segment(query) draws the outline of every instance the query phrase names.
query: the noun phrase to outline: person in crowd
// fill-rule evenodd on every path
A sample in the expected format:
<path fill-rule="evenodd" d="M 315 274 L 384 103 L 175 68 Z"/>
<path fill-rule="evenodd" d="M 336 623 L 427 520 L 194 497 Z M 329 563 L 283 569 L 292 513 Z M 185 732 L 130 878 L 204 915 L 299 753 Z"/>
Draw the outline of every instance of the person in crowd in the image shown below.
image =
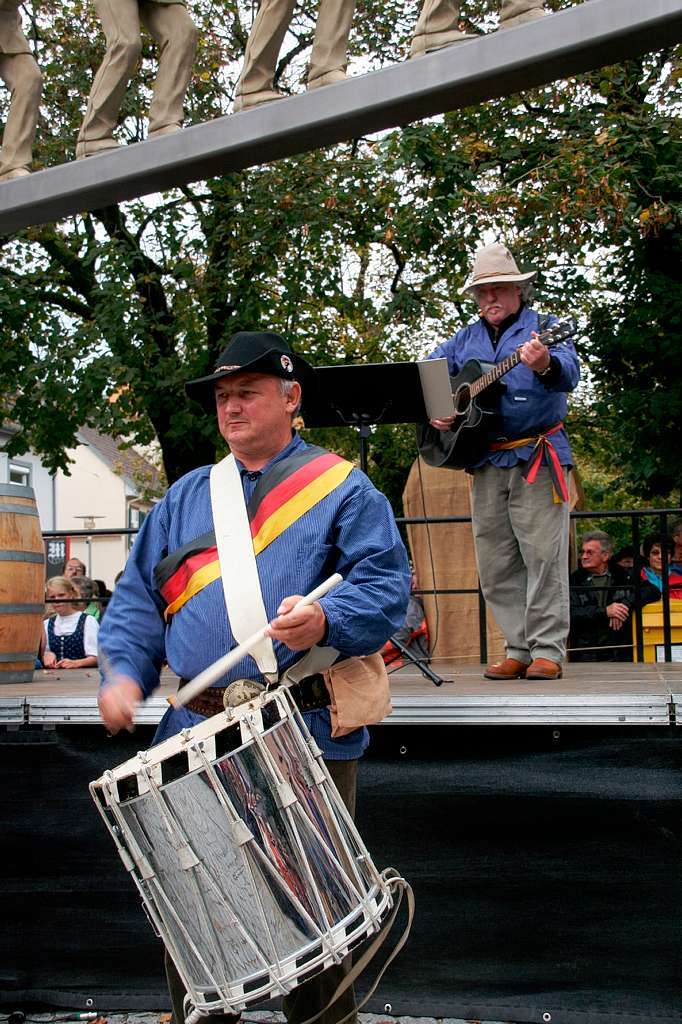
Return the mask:
<path fill-rule="evenodd" d="M 612 562 L 621 568 L 628 570 L 629 572 L 633 570 L 635 563 L 635 549 L 631 546 L 624 546 L 616 551 L 612 557 Z"/>
<path fill-rule="evenodd" d="M 642 545 L 642 551 L 645 563 L 641 570 L 641 578 L 652 588 L 650 600 L 656 601 L 661 599 L 663 588 L 663 550 L 668 555 L 668 577 L 669 595 L 671 599 L 678 600 L 682 599 L 682 570 L 673 559 L 674 545 L 673 538 L 665 534 L 653 533 L 644 538 Z"/>
<path fill-rule="evenodd" d="M 73 584 L 82 598 L 82 603 L 80 607 L 87 615 L 92 615 L 99 623 L 101 615 L 101 611 L 99 603 L 97 600 L 98 594 L 95 581 L 86 576 L 75 576 L 71 578 Z"/>
<path fill-rule="evenodd" d="M 86 576 L 86 565 L 79 559 L 74 557 L 67 560 L 64 566 L 63 576 L 70 579 L 77 576 Z"/>
<path fill-rule="evenodd" d="M 394 670 L 402 666 L 404 662 L 403 655 L 400 648 L 392 641 L 396 640 L 405 647 L 417 659 L 424 661 L 429 661 L 429 639 L 428 628 L 423 603 L 420 596 L 415 592 L 418 588 L 416 572 L 412 570 L 411 592 L 405 619 L 402 625 L 385 644 L 381 651 L 385 664 Z"/>
<path fill-rule="evenodd" d="M 44 632 L 41 643 L 40 656 L 43 666 L 47 669 L 78 669 L 98 666 L 97 643 L 99 626 L 96 620 L 82 610 L 82 596 L 72 580 L 64 576 L 57 576 L 48 580 L 46 587 L 46 596 L 50 602 L 50 607 L 55 613 L 44 621 Z"/>
<path fill-rule="evenodd" d="M 671 534 L 673 542 L 673 549 L 671 555 L 671 559 L 672 567 L 681 572 L 682 572 L 682 519 L 678 519 L 673 522 L 671 526 Z"/>
<path fill-rule="evenodd" d="M 608 533 L 597 530 L 586 533 L 582 539 L 580 565 L 570 576 L 571 628 L 569 639 L 570 662 L 632 661 L 631 613 L 636 605 L 636 593 L 630 571 L 617 564 L 613 558 L 613 541 Z M 641 588 L 639 603 L 644 604 L 652 599 L 652 588 Z"/>
<path fill-rule="evenodd" d="M 472 498 L 472 523 L 481 589 L 505 638 L 506 658 L 485 668 L 484 677 L 491 679 L 558 679 L 561 675 L 569 624 L 568 561 L 569 513 L 567 475 L 573 461 L 563 421 L 567 410 L 567 394 L 576 386 L 580 374 L 578 358 L 570 338 L 549 349 L 538 339 L 538 332 L 557 318 L 543 318 L 529 306 L 530 285 L 537 271 L 521 273 L 510 251 L 502 244 L 491 244 L 478 252 L 463 291 L 475 299 L 480 317 L 437 348 L 428 358 L 446 357 L 450 374 L 454 377 L 470 359 L 500 364 L 518 350 L 521 360 L 504 378 L 505 389 L 499 400 L 499 430 L 490 435 L 487 452 L 468 468 L 473 475 Z M 439 431 L 445 439 L 455 417 L 431 420 L 436 445 Z"/>
<path fill-rule="evenodd" d="M 273 332 L 239 332 L 219 356 L 213 374 L 188 383 L 186 392 L 217 417 L 219 429 L 232 454 L 216 468 L 202 467 L 178 479 L 144 521 L 99 633 L 105 671 L 99 699 L 101 717 L 111 733 L 131 726 L 138 704 L 158 686 L 163 658 L 182 679 L 189 680 L 237 645 L 238 622 L 261 606 L 269 634 L 258 654 L 262 670 L 252 658 L 239 663 L 221 682 L 181 707 L 168 709 L 155 738 L 160 741 L 222 710 L 226 684 L 241 677 L 262 682 L 265 672 L 286 673 L 311 647 L 334 660 L 332 671 L 376 651 L 403 622 L 409 597 L 410 576 L 406 553 L 387 500 L 353 464 L 305 443 L 291 427 L 306 387 L 314 384 L 314 370 Z M 256 562 L 258 587 L 249 601 L 235 601 L 245 573 L 222 576 L 214 523 L 211 489 L 215 495 L 236 492 L 235 501 L 243 499 L 245 516 L 260 524 L 256 538 L 237 548 L 241 562 Z M 328 708 L 319 706 L 305 716 L 343 800 L 353 814 L 358 760 L 369 741 L 364 727 L 333 738 Z M 305 982 L 283 999 L 288 1022 L 301 1022 L 317 1013 L 335 990 L 346 967 L 340 964 Z M 316 603 L 292 611 L 299 595 L 307 594 L 336 570 L 344 580 Z M 184 1020 L 184 987 L 169 957 L 165 962 L 176 1022 Z M 325 1024 L 356 1015 L 350 990 L 322 1017 Z M 223 470 L 230 482 L 218 485 Z M 191 565 L 202 565 L 200 580 Z"/>
<path fill-rule="evenodd" d="M 105 613 L 108 603 L 112 595 L 105 582 L 99 579 L 93 580 L 96 590 L 99 610 L 100 612 L 99 619 L 100 623 Z"/>

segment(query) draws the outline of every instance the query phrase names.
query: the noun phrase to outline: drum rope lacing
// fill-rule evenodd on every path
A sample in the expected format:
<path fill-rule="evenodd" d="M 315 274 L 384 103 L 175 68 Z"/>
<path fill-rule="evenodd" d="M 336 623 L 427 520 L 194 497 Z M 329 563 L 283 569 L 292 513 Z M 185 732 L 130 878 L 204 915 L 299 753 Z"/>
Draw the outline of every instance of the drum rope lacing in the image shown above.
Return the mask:
<path fill-rule="evenodd" d="M 390 915 L 381 927 L 379 933 L 336 989 L 329 1001 L 319 1012 L 302 1022 L 302 1024 L 312 1024 L 316 1021 L 333 1006 L 343 993 L 347 991 L 369 965 L 385 941 L 392 928 L 402 903 L 403 896 L 407 897 L 407 919 L 405 927 L 397 943 L 376 977 L 369 990 L 360 1002 L 335 1024 L 343 1024 L 358 1013 L 368 1002 L 374 994 L 387 970 L 404 947 L 410 934 L 414 916 L 415 902 L 413 890 L 407 881 L 392 868 L 386 868 L 381 874 L 388 888 L 399 891 Z"/>
<path fill-rule="evenodd" d="M 323 840 L 327 856 L 364 919 L 364 926 L 372 927 L 360 939 L 370 943 L 340 984 L 327 1005 L 303 1024 L 312 1024 L 341 997 L 371 962 L 392 929 L 405 894 L 407 898 L 407 925 L 358 1009 L 371 998 L 388 968 L 407 942 L 414 913 L 414 898 L 409 884 L 391 867 L 379 872 L 356 829 L 350 812 L 341 800 L 333 802 L 327 784 L 333 785 L 320 751 L 286 688 L 267 698 L 285 706 L 299 727 L 282 733 L 293 746 L 291 754 L 299 757 L 301 766 L 333 818 L 336 814 L 343 839 L 343 825 L 350 829 L 355 855 L 349 859 L 350 875 L 343 868 L 337 848 Z M 342 953 L 333 936 L 340 923 L 330 918 L 321 899 L 298 824 L 305 830 L 307 819 L 287 777 L 282 773 L 273 752 L 265 742 L 258 700 L 239 717 L 244 735 L 258 752 L 261 763 L 267 767 L 281 811 L 289 823 L 300 866 L 308 882 L 321 922 L 319 926 L 293 890 L 287 885 L 259 845 L 216 773 L 212 757 L 206 754 L 204 741 L 185 729 L 178 737 L 187 752 L 190 772 L 200 765 L 222 808 L 234 845 L 243 848 L 254 889 L 258 889 L 258 870 L 263 871 L 287 897 L 320 943 L 325 970 L 347 958 L 351 945 Z M 196 993 L 182 969 L 183 954 L 175 939 L 184 943 L 213 985 L 214 993 L 225 1010 L 243 1004 L 244 993 L 223 978 L 219 981 L 189 932 L 122 814 L 116 774 L 107 770 L 99 781 L 116 826 L 113 830 L 97 798 L 98 810 L 114 837 L 119 854 L 140 891 L 153 927 L 162 936 L 187 988 L 186 1024 L 193 1024 L 216 1008 L 214 1003 L 196 1002 Z M 192 838 L 175 812 L 162 781 L 160 765 L 148 752 L 138 752 L 138 775 L 159 813 L 165 835 L 189 881 L 196 889 L 198 913 L 206 913 L 199 875 L 213 898 L 218 900 L 236 932 L 268 974 L 268 984 L 282 995 L 292 990 L 263 907 L 258 903 L 258 915 L 263 925 L 262 940 L 256 940 L 247 932 L 230 897 L 195 850 Z M 210 927 L 207 934 L 214 965 L 222 960 Z M 381 908 L 375 892 L 367 888 L 370 881 L 384 894 Z M 344 1024 L 354 1011 L 337 1024 Z"/>

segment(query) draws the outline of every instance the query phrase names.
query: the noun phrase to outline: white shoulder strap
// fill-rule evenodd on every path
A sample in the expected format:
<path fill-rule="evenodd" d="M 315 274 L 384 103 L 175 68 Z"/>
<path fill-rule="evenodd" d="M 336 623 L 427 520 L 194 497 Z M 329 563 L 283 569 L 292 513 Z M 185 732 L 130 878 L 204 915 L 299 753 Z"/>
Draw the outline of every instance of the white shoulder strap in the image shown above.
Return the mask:
<path fill-rule="evenodd" d="M 240 474 L 233 455 L 229 455 L 210 470 L 210 493 L 218 556 L 220 565 L 227 612 L 231 630 L 238 643 L 243 643 L 268 623 L 264 605 Z M 261 672 L 270 682 L 276 681 L 279 675 L 272 640 L 266 636 L 251 653 Z"/>

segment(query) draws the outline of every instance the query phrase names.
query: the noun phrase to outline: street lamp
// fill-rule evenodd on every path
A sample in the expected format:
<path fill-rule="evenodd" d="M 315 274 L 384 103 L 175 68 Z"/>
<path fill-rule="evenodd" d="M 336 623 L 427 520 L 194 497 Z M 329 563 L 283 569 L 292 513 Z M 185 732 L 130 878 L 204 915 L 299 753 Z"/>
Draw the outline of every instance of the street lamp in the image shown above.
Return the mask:
<path fill-rule="evenodd" d="M 76 515 L 74 518 L 83 520 L 83 529 L 90 530 L 94 530 L 96 527 L 96 520 L 107 518 L 104 516 L 89 515 Z M 92 578 L 92 567 L 91 536 L 86 537 L 88 572 L 88 577 Z"/>

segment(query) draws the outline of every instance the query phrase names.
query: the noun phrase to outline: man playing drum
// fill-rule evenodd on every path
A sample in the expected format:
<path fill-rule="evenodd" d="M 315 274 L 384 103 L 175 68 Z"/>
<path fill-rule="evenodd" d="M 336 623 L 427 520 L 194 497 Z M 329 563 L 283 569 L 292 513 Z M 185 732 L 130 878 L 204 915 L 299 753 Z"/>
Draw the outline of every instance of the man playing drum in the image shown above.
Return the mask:
<path fill-rule="evenodd" d="M 232 338 L 211 375 L 188 383 L 187 392 L 207 409 L 216 409 L 219 430 L 231 449 L 239 475 L 237 485 L 248 512 L 262 598 L 276 657 L 275 676 L 290 669 L 310 648 L 333 649 L 341 660 L 376 652 L 402 622 L 409 597 L 410 577 L 406 554 L 389 505 L 363 473 L 341 458 L 305 443 L 292 427 L 305 387 L 314 387 L 314 371 L 277 333 L 241 332 Z M 195 676 L 237 645 L 237 620 L 243 612 L 234 605 L 226 615 L 226 595 L 240 580 L 223 581 L 216 546 L 217 521 L 211 511 L 221 499 L 210 479 L 211 467 L 201 467 L 177 481 L 146 519 L 110 604 L 100 634 L 101 664 L 106 665 L 99 700 L 101 717 L 110 732 L 131 727 L 137 706 L 156 688 L 163 660 L 185 681 Z M 320 706 L 304 715 L 343 800 L 353 814 L 358 760 L 369 742 L 363 727 L 333 738 L 329 710 Z M 224 687 L 239 677 L 263 682 L 264 674 L 250 656 L 219 682 L 183 707 L 169 709 L 158 728 L 157 742 L 222 711 Z M 341 979 L 343 967 L 334 967 L 297 987 L 283 1002 L 289 1022 L 302 1022 L 325 1006 Z M 344 581 L 316 603 L 291 611 L 299 596 L 310 592 L 333 572 L 340 572 Z M 176 1024 L 182 1024 L 184 987 L 168 956 L 166 966 Z M 322 1024 L 333 1024 L 354 1010 L 351 990 L 320 1018 Z M 239 577 L 243 552 L 236 552 L 231 576 Z"/>

